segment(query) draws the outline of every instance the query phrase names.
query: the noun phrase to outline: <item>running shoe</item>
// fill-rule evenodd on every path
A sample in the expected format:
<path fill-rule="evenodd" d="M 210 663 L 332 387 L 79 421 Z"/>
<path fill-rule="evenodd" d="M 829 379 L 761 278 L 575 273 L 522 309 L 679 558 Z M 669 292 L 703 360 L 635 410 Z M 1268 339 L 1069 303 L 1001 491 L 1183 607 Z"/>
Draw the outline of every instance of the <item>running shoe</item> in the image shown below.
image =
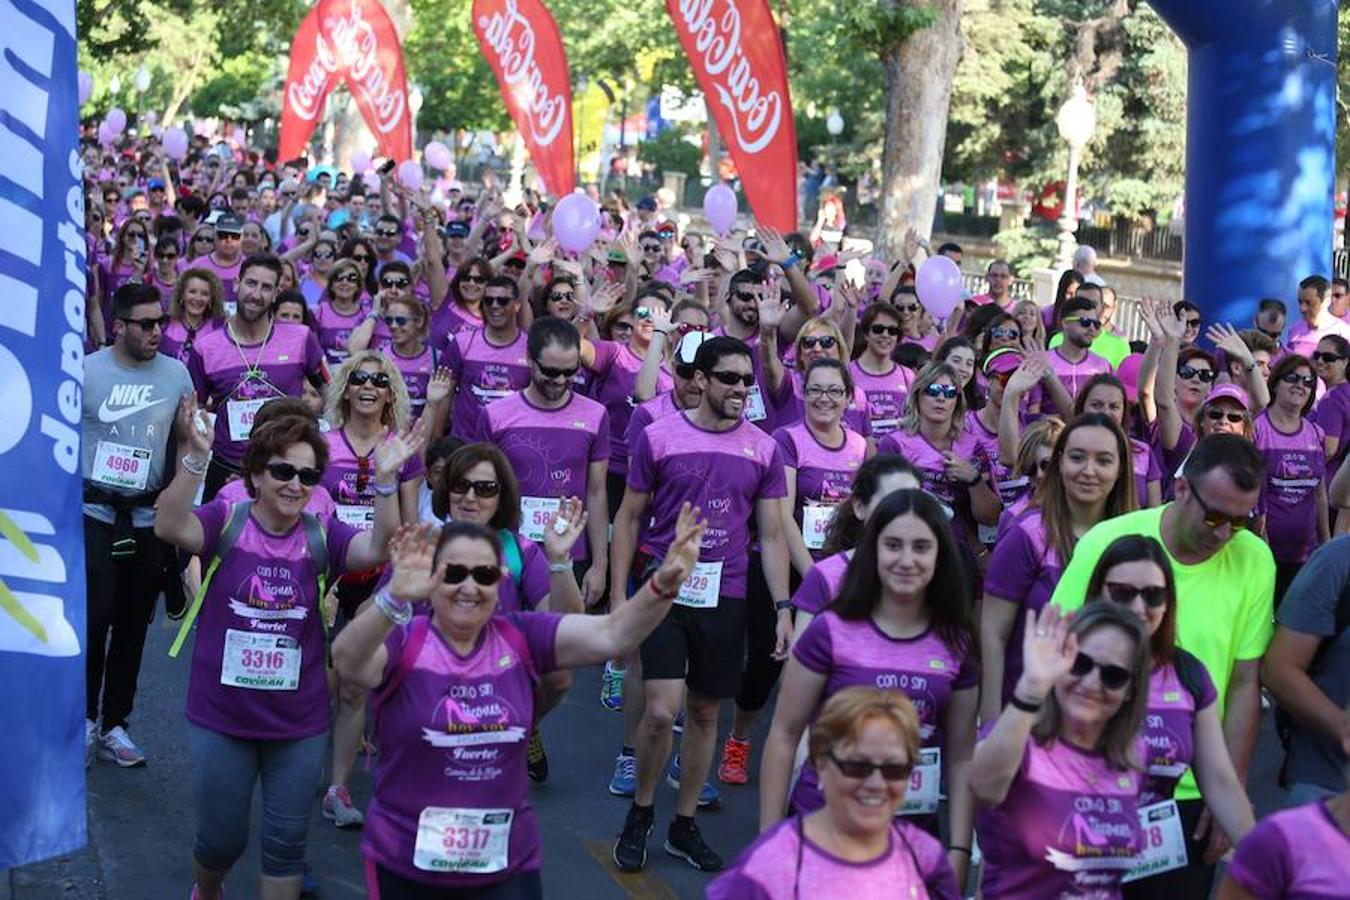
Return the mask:
<path fill-rule="evenodd" d="M 548 760 L 539 730 L 536 726 L 531 732 L 527 750 L 527 774 L 530 780 L 536 783 L 543 783 L 547 778 L 549 770 Z"/>
<path fill-rule="evenodd" d="M 653 828 L 654 810 L 639 811 L 636 807 L 630 807 L 623 829 L 613 849 L 613 858 L 618 871 L 630 873 L 640 871 L 645 865 L 647 857 L 646 841 Z"/>
<path fill-rule="evenodd" d="M 337 828 L 349 828 L 362 826 L 364 822 L 363 813 L 355 807 L 351 800 L 348 787 L 344 785 L 334 785 L 329 787 L 322 800 L 322 813 L 325 818 L 333 822 Z"/>
<path fill-rule="evenodd" d="M 749 740 L 741 741 L 730 734 L 724 743 L 722 761 L 718 771 L 718 778 L 723 783 L 731 785 L 742 785 L 748 783 L 748 762 L 751 748 L 751 744 Z"/>
<path fill-rule="evenodd" d="M 143 752 L 134 744 L 123 726 L 116 726 L 112 729 L 102 734 L 99 740 L 98 755 L 100 759 L 113 762 L 122 767 L 133 767 L 145 764 L 146 758 Z"/>
<path fill-rule="evenodd" d="M 705 781 L 699 793 L 698 804 L 699 808 L 714 806 L 720 803 L 720 791 L 710 782 Z M 668 785 L 678 791 L 680 787 L 681 769 L 680 757 L 677 752 L 672 759 L 668 769 L 666 780 Z"/>
<path fill-rule="evenodd" d="M 623 711 L 623 694 L 626 669 L 613 667 L 612 662 L 607 661 L 604 666 L 600 699 L 602 707 L 611 711 Z"/>
<path fill-rule="evenodd" d="M 609 793 L 618 797 L 629 798 L 634 797 L 636 786 L 636 757 L 622 754 L 616 757 L 614 772 L 608 787 Z"/>
<path fill-rule="evenodd" d="M 692 822 L 685 824 L 676 819 L 669 827 L 664 849 L 670 855 L 684 860 L 693 867 L 701 871 L 710 872 L 720 871 L 724 865 L 722 858 L 709 847 L 703 839 L 697 825 Z"/>
<path fill-rule="evenodd" d="M 86 770 L 90 767 L 95 756 L 99 741 L 99 735 L 98 726 L 96 722 L 86 719 L 85 746 L 85 760 Z"/>

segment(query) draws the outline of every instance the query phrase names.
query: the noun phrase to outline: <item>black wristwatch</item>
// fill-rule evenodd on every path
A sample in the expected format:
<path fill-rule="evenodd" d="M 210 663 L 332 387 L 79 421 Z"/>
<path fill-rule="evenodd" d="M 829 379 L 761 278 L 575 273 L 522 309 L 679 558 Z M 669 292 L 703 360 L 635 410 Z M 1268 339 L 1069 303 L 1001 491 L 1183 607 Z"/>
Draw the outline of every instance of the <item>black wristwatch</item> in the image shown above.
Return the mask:
<path fill-rule="evenodd" d="M 774 604 L 775 611 L 780 612 L 786 610 L 791 609 L 793 605 L 792 601 L 790 599 L 784 600 L 775 601 Z"/>

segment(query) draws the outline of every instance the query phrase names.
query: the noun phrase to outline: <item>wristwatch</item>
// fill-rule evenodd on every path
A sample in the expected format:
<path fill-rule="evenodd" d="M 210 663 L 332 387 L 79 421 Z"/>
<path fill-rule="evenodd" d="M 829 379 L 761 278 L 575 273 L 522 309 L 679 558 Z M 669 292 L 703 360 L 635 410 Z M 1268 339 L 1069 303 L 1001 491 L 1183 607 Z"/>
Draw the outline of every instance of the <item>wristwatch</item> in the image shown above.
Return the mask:
<path fill-rule="evenodd" d="M 789 599 L 785 600 L 774 601 L 774 607 L 776 612 L 779 612 L 791 609 L 793 605 L 792 600 Z"/>

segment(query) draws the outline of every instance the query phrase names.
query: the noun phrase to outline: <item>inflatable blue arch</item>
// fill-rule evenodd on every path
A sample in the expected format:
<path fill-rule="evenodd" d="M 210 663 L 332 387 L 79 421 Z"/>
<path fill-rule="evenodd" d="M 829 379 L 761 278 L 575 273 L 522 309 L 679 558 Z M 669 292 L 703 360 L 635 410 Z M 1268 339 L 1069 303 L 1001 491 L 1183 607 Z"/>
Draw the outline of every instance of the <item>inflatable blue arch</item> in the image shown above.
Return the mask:
<path fill-rule="evenodd" d="M 1189 49 L 1184 282 L 1186 296 L 1202 308 L 1208 320 L 1227 320 L 1245 326 L 1261 297 L 1278 297 L 1293 305 L 1298 280 L 1310 274 L 1331 275 L 1335 178 L 1337 0 L 1149 0 Z"/>

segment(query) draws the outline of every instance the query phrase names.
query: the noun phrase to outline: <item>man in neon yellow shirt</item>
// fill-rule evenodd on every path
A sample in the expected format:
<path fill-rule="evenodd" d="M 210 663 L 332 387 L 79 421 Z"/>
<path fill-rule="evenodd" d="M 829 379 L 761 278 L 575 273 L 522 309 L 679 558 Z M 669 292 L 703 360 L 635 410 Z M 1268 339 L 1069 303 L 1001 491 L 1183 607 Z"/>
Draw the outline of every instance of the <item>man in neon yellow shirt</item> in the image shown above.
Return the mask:
<path fill-rule="evenodd" d="M 1114 289 L 1090 283 L 1086 283 L 1079 286 L 1075 296 L 1080 298 L 1085 296 L 1097 303 L 1098 317 L 1101 323 L 1101 330 L 1088 348 L 1094 353 L 1108 360 L 1114 369 L 1119 367 L 1121 361 L 1131 353 L 1129 342 L 1112 330 L 1112 323 L 1117 305 L 1117 299 Z M 1064 335 L 1062 330 L 1052 337 L 1048 347 L 1052 349 L 1063 343 Z"/>
<path fill-rule="evenodd" d="M 1216 434 L 1202 439 L 1191 452 L 1175 485 L 1175 501 L 1162 507 L 1142 510 L 1104 521 L 1082 536 L 1051 600 L 1067 612 L 1082 606 L 1090 577 L 1105 549 L 1118 537 L 1136 533 L 1159 540 L 1171 560 L 1177 596 L 1176 643 L 1204 662 L 1214 683 L 1227 746 L 1239 777 L 1244 780 L 1257 740 L 1261 714 L 1259 664 L 1273 633 L 1274 560 L 1267 544 L 1249 530 L 1265 476 L 1264 458 L 1249 440 L 1238 435 Z M 1174 792 L 1187 830 L 1190 864 L 1213 863 L 1228 845 L 1217 826 L 1210 830 L 1208 848 L 1201 844 L 1210 821 L 1192 773 L 1188 771 Z"/>

